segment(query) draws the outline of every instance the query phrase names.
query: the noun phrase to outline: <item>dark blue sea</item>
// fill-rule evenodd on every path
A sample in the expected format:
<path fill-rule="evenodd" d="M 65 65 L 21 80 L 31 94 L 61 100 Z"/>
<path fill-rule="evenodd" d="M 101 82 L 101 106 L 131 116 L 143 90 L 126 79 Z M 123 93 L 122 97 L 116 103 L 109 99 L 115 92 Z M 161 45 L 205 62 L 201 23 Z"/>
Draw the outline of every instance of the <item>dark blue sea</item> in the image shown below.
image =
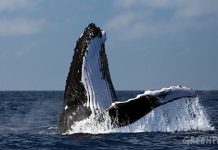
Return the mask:
<path fill-rule="evenodd" d="M 188 103 L 188 101 L 198 101 L 193 104 L 190 103 L 186 105 L 180 104 L 170 104 L 169 107 L 165 107 L 161 108 L 155 112 L 151 113 L 149 117 L 145 119 L 145 126 L 139 125 L 144 123 L 142 121 L 128 129 L 118 130 L 115 132 L 92 133 L 79 132 L 74 134 L 60 135 L 57 132 L 57 127 L 59 115 L 62 105 L 63 91 L 28 91 L 8 92 L 2 91 L 0 94 L 0 149 L 46 149 L 112 149 L 185 149 L 218 149 L 218 91 L 198 91 L 199 98 L 192 100 L 183 100 L 183 103 Z M 122 100 L 136 96 L 140 91 L 118 91 L 118 97 Z M 164 112 L 174 107 L 177 108 L 182 107 L 182 109 L 171 112 L 158 116 L 158 113 Z M 177 113 L 175 118 L 169 116 L 174 114 Z"/>

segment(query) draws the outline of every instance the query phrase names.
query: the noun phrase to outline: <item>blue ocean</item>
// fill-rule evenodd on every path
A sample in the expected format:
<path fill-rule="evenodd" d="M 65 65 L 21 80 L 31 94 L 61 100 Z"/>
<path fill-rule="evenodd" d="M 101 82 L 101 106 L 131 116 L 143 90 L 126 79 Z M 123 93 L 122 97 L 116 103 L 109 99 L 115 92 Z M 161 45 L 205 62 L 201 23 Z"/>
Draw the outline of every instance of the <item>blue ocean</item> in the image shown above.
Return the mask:
<path fill-rule="evenodd" d="M 129 127 L 113 130 L 106 130 L 105 128 L 89 126 L 84 127 L 82 123 L 79 125 L 78 129 L 65 135 L 59 135 L 57 129 L 59 114 L 62 108 L 63 91 L 0 91 L 0 149 L 53 149 L 122 149 L 205 149 L 218 149 L 218 95 L 218 91 L 197 91 L 199 97 L 194 99 L 183 99 L 170 103 L 165 106 L 158 108 L 151 112 L 143 119 L 133 124 Z M 134 97 L 143 91 L 117 91 L 119 99 L 124 100 Z"/>

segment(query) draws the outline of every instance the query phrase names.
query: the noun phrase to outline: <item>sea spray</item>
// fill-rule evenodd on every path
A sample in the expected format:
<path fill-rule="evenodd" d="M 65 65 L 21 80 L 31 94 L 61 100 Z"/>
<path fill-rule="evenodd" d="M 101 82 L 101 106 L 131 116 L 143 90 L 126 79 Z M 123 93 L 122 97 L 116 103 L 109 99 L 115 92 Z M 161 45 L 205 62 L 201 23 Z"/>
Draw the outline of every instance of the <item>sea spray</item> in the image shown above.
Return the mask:
<path fill-rule="evenodd" d="M 97 120 L 96 120 L 94 116 L 90 116 L 90 117 L 81 121 L 76 122 L 71 126 L 71 130 L 67 131 L 66 134 L 83 133 L 99 134 L 100 133 L 108 133 L 113 132 L 111 124 L 111 120 L 108 113 L 105 113 L 104 118 L 101 120 L 105 120 L 100 122 Z"/>
<path fill-rule="evenodd" d="M 159 107 L 153 110 L 148 114 L 134 123 L 124 127 L 116 128 L 111 128 L 111 122 L 110 118 L 107 113 L 104 117 L 104 121 L 99 123 L 98 121 L 94 120 L 94 117 L 89 117 L 89 118 L 75 123 L 71 128 L 73 128 L 65 134 L 84 133 L 96 134 L 103 133 L 111 133 L 122 132 L 126 133 L 143 132 L 169 132 L 182 131 L 199 130 L 206 131 L 210 130 L 214 130 L 214 127 L 212 127 L 207 116 L 203 106 L 199 102 L 199 97 L 195 98 L 184 98 L 170 103 Z"/>
<path fill-rule="evenodd" d="M 116 130 L 118 132 L 154 132 L 158 131 L 163 132 L 187 131 L 192 130 L 204 130 L 202 131 L 214 130 L 214 128 L 210 125 L 209 120 L 204 109 L 200 104 L 198 98 L 186 99 L 188 98 L 184 98 L 177 101 L 175 101 L 166 105 L 161 106 L 155 109 L 148 114 L 144 117 L 134 123 L 130 125 Z"/>

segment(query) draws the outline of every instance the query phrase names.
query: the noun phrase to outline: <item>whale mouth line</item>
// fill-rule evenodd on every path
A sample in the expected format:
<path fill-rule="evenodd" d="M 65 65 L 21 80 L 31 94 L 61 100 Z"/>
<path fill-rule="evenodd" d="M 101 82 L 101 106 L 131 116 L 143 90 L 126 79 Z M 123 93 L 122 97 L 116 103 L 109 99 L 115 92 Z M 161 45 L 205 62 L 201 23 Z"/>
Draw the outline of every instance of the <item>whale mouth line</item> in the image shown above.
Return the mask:
<path fill-rule="evenodd" d="M 60 115 L 59 124 L 59 132 L 62 134 L 71 129 L 74 123 L 88 118 L 93 115 L 96 121 L 97 119 L 99 122 L 104 121 L 104 115 L 109 114 L 111 121 L 112 127 L 119 127 L 128 125 L 138 120 L 147 114 L 152 110 L 157 107 L 176 100 L 182 98 L 195 97 L 198 95 L 191 89 L 186 87 L 180 86 L 172 86 L 168 88 L 164 88 L 160 90 L 152 91 L 146 91 L 136 97 L 123 102 L 119 102 L 111 79 L 108 62 L 105 46 L 106 39 L 106 32 L 98 27 L 94 23 L 90 23 L 85 29 L 77 41 L 69 71 L 66 82 L 64 94 L 64 100 L 62 112 Z"/>

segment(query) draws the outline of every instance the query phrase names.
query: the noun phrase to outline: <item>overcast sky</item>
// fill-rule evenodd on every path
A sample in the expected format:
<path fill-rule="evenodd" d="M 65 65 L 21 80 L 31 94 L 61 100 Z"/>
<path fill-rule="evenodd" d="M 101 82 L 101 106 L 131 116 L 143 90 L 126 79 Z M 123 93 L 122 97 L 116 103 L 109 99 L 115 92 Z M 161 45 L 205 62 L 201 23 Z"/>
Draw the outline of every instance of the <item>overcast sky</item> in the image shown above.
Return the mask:
<path fill-rule="evenodd" d="M 117 90 L 133 90 L 156 89 L 179 84 L 202 90 L 218 89 L 218 0 L 110 0 L 106 1 L 94 0 L 82 0 L 78 1 L 74 0 L 0 0 L 0 90 L 64 90 L 65 82 L 70 65 L 76 41 L 85 28 L 90 22 L 94 22 L 107 32 L 107 39 L 106 48 L 108 56 L 111 75 L 114 85 Z"/>

